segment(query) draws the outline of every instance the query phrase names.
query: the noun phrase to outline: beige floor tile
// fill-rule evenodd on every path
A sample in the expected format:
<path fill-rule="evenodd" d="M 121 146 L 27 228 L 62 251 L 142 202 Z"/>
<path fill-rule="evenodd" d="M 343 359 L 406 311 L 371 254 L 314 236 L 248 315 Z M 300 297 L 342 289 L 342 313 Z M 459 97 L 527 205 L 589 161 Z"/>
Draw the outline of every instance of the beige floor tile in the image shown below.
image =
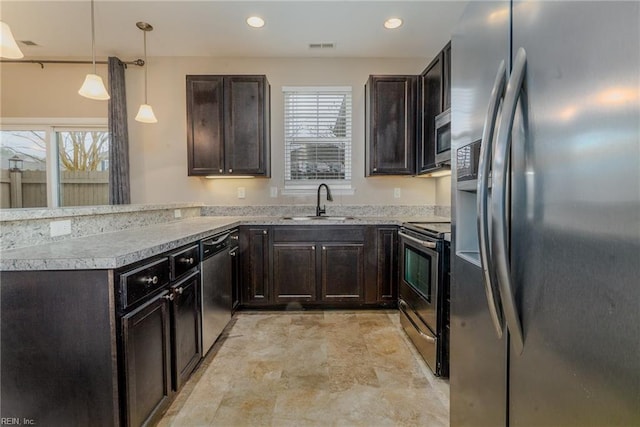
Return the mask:
<path fill-rule="evenodd" d="M 328 311 L 243 312 L 235 316 L 223 335 L 179 394 L 161 421 L 159 426 L 278 426 L 419 426 L 436 427 L 449 425 L 449 400 L 448 381 L 434 377 L 401 328 L 396 310 L 343 311 Z"/>

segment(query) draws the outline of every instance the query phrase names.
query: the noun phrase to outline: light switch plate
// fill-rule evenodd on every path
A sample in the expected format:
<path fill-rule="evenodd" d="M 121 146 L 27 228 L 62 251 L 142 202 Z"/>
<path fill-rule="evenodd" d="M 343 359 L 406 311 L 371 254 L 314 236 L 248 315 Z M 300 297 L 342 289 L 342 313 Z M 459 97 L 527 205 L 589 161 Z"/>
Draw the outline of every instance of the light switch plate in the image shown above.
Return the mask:
<path fill-rule="evenodd" d="M 237 197 L 240 199 L 244 199 L 246 196 L 245 187 L 238 187 L 237 190 Z"/>
<path fill-rule="evenodd" d="M 397 187 L 395 188 L 394 189 L 394 198 L 400 198 L 401 196 L 401 188 Z"/>
<path fill-rule="evenodd" d="M 175 209 L 174 212 L 174 217 L 176 218 L 180 218 L 182 217 L 181 210 L 179 209 Z"/>
<path fill-rule="evenodd" d="M 62 220 L 60 221 L 54 221 L 50 222 L 50 236 L 53 237 L 67 235 L 71 233 L 71 220 Z"/>
<path fill-rule="evenodd" d="M 278 187 L 270 187 L 270 197 L 272 198 L 276 198 L 278 195 Z"/>

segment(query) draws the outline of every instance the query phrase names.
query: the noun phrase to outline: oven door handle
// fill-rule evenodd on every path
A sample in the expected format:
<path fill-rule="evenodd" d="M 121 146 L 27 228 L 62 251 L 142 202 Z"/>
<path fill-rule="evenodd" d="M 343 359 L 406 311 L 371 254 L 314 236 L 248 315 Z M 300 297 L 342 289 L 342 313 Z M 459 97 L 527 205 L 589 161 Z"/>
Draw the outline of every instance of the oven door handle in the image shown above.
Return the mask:
<path fill-rule="evenodd" d="M 412 236 L 406 234 L 402 232 L 398 232 L 398 235 L 411 241 L 427 248 L 434 249 L 438 246 L 437 245 L 436 242 L 424 241 L 416 238 Z"/>
<path fill-rule="evenodd" d="M 427 341 L 431 343 L 436 343 L 436 338 L 426 334 L 422 331 L 411 317 L 407 310 L 408 306 L 405 301 L 399 299 L 399 306 L 400 310 L 404 313 L 406 318 L 412 325 L 421 337 Z"/>
<path fill-rule="evenodd" d="M 491 254 L 489 247 L 490 243 L 488 221 L 488 180 L 494 141 L 494 133 L 501 99 L 503 98 L 507 79 L 504 59 L 499 65 L 485 118 L 481 143 L 477 182 L 477 224 L 480 258 L 483 275 L 484 288 L 491 318 L 498 337 L 501 338 L 503 334 L 503 323 L 499 292 Z"/>

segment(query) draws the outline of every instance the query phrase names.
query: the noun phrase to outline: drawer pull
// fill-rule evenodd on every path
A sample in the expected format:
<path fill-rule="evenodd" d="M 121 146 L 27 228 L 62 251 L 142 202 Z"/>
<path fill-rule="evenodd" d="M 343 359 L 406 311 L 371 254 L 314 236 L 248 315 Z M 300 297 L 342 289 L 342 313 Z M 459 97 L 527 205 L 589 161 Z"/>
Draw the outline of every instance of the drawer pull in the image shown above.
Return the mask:
<path fill-rule="evenodd" d="M 190 265 L 194 264 L 194 258 L 192 257 L 188 258 L 181 258 L 180 257 L 179 262 L 185 264 Z"/>
<path fill-rule="evenodd" d="M 184 290 L 184 288 L 182 287 L 180 287 L 176 289 L 176 293 L 181 294 L 183 294 Z"/>
<path fill-rule="evenodd" d="M 147 284 L 157 284 L 159 281 L 158 276 L 154 276 L 151 278 L 149 277 L 140 279 L 141 282 Z"/>

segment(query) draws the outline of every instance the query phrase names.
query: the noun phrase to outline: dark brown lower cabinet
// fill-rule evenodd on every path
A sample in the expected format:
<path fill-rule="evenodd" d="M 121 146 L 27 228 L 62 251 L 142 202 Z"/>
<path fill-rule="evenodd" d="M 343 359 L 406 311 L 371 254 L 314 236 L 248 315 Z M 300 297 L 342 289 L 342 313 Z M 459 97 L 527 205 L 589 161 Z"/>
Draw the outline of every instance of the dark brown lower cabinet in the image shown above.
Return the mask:
<path fill-rule="evenodd" d="M 360 302 L 364 301 L 364 255 L 365 249 L 363 243 L 323 243 L 321 246 L 321 286 L 322 290 L 321 297 L 322 301 L 327 302 L 334 301 L 343 302 L 347 301 Z"/>
<path fill-rule="evenodd" d="M 139 426 L 153 419 L 163 411 L 170 402 L 172 393 L 171 382 L 171 356 L 170 335 L 169 292 L 165 291 L 146 304 L 126 315 L 122 319 L 123 354 L 124 366 L 124 384 L 126 404 L 125 424 L 129 426 Z"/>
<path fill-rule="evenodd" d="M 202 355 L 201 338 L 200 272 L 198 268 L 198 247 L 193 245 L 170 254 L 144 261 L 121 272 L 117 281 L 121 304 L 129 300 L 122 297 L 136 291 L 148 293 L 131 304 L 132 309 L 126 308 L 119 320 L 120 330 L 121 392 L 123 425 L 135 427 L 154 424 L 171 402 L 175 392 L 179 390 L 199 364 Z M 190 269 L 182 267 L 181 259 L 189 259 Z M 169 280 L 169 264 L 171 277 L 173 281 Z"/>
<path fill-rule="evenodd" d="M 398 234 L 397 227 L 379 227 L 377 231 L 377 301 L 393 302 L 397 301 L 398 278 L 399 271 L 398 258 Z"/>
<path fill-rule="evenodd" d="M 179 390 L 194 370 L 202 357 L 202 352 L 200 336 L 201 335 L 199 285 L 200 274 L 196 271 L 187 278 L 172 286 L 171 291 L 174 296 L 171 306 L 171 337 L 172 347 L 173 381 L 174 390 Z"/>
<path fill-rule="evenodd" d="M 378 226 L 350 225 L 292 226 L 241 227 L 240 232 L 243 287 L 244 293 L 242 301 L 242 307 L 282 308 L 293 302 L 309 307 L 354 307 L 395 306 L 396 284 L 392 270 L 396 267 L 395 237 L 391 236 L 379 244 Z M 395 231 L 396 227 L 388 226 L 389 232 Z M 378 263 L 385 263 L 379 268 Z M 381 256 L 379 250 L 385 251 Z"/>
<path fill-rule="evenodd" d="M 274 243 L 273 248 L 273 278 L 275 299 L 275 303 L 286 303 L 291 302 L 314 301 L 317 299 L 316 272 L 316 247 L 315 243 L 303 242 L 301 243 Z"/>
<path fill-rule="evenodd" d="M 241 255 L 240 266 L 241 264 L 241 280 L 242 284 L 241 297 L 243 305 L 258 306 L 271 303 L 270 282 L 269 234 L 269 227 L 240 227 L 239 248 Z"/>

